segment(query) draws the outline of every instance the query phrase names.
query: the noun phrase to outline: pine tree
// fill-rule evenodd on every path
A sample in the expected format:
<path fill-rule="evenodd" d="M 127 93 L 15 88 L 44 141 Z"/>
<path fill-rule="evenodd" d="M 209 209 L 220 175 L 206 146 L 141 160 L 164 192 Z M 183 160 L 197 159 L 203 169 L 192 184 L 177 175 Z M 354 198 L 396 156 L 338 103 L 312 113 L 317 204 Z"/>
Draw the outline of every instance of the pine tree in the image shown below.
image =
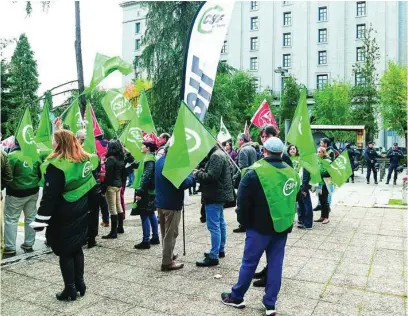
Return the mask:
<path fill-rule="evenodd" d="M 8 91 L 10 98 L 10 103 L 7 110 L 9 114 L 8 123 L 8 130 L 13 133 L 14 133 L 26 106 L 29 106 L 32 117 L 33 126 L 36 127 L 38 123 L 39 103 L 37 93 L 39 86 L 37 66 L 37 62 L 34 58 L 34 54 L 29 43 L 26 35 L 22 34 L 19 39 L 10 63 L 9 66 L 9 75 L 7 79 Z M 3 116 L 1 121 L 4 121 Z"/>

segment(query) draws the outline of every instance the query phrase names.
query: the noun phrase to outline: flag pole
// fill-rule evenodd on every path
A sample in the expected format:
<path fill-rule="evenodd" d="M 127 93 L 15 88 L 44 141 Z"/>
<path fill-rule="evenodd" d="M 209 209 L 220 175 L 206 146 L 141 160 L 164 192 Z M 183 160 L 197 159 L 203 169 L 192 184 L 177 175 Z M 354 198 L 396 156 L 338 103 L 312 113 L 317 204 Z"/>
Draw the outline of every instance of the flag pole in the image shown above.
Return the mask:
<path fill-rule="evenodd" d="M 185 211 L 184 204 L 183 202 L 182 218 L 183 237 L 183 256 L 187 255 L 186 254 L 186 250 L 185 233 Z"/>
<path fill-rule="evenodd" d="M 228 156 L 230 160 L 233 164 L 239 171 L 240 173 L 241 171 L 241 170 L 232 158 L 226 151 L 218 142 L 217 140 L 217 144 L 220 149 Z"/>

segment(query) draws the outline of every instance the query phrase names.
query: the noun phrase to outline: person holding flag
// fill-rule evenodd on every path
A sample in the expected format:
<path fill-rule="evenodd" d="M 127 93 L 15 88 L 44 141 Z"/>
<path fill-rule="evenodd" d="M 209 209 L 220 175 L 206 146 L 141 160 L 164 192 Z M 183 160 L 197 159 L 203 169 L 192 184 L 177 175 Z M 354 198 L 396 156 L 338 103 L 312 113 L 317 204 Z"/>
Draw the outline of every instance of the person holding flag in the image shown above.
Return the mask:
<path fill-rule="evenodd" d="M 264 144 L 264 151 L 265 159 L 258 161 L 245 171 L 238 190 L 237 220 L 247 228 L 246 233 L 245 245 L 242 262 L 237 283 L 232 288 L 230 293 L 221 293 L 221 299 L 223 304 L 239 308 L 245 308 L 244 297 L 250 285 L 262 254 L 266 251 L 268 265 L 267 276 L 267 281 L 263 303 L 266 309 L 266 315 L 277 315 L 275 306 L 282 282 L 282 270 L 286 243 L 288 235 L 292 230 L 293 222 L 296 212 L 296 199 L 300 186 L 300 179 L 296 171 L 283 162 L 281 157 L 285 146 L 279 138 L 271 137 Z M 273 183 L 269 180 L 273 178 Z"/>
<path fill-rule="evenodd" d="M 352 171 L 351 180 L 353 184 L 354 182 L 354 173 L 355 163 L 355 159 L 357 156 L 358 155 L 355 149 L 352 148 L 350 143 L 349 141 L 345 141 L 345 146 L 342 150 L 341 152 L 347 151 L 349 157 L 351 169 Z M 349 179 L 346 181 L 349 182 Z"/>
<path fill-rule="evenodd" d="M 155 171 L 155 156 L 154 154 L 157 149 L 156 141 L 149 135 L 146 135 L 142 143 L 142 151 L 145 155 L 143 160 L 138 167 L 134 185 L 135 189 L 134 204 L 131 215 L 140 215 L 142 223 L 143 237 L 142 242 L 134 246 L 135 249 L 150 249 L 150 245 L 156 245 L 160 244 L 158 228 L 158 221 L 155 212 L 156 209 L 155 204 L 155 183 L 154 179 Z M 152 238 L 150 238 L 150 233 L 152 229 Z"/>
<path fill-rule="evenodd" d="M 53 138 L 53 151 L 41 166 L 41 171 L 44 176 L 44 187 L 43 194 L 35 221 L 30 224 L 36 231 L 40 231 L 47 227 L 46 233 L 47 243 L 58 257 L 65 287 L 61 293 L 55 294 L 58 300 L 76 300 L 78 290 L 81 296 L 85 295 L 86 287 L 84 280 L 84 256 L 82 247 L 86 239 L 88 223 L 89 199 L 89 194 L 96 183 L 91 173 L 96 167 L 91 160 L 91 155 L 85 152 L 71 131 L 63 129 L 55 131 Z"/>
<path fill-rule="evenodd" d="M 320 222 L 323 224 L 329 223 L 330 204 L 328 199 L 329 195 L 328 186 L 324 179 L 325 178 L 330 178 L 330 175 L 327 170 L 330 165 L 331 160 L 326 151 L 326 147 L 319 147 L 317 151 L 318 156 L 319 168 L 321 180 L 319 184 L 322 188 L 320 193 L 318 194 L 319 202 L 321 209 L 321 217 L 313 222 Z"/>

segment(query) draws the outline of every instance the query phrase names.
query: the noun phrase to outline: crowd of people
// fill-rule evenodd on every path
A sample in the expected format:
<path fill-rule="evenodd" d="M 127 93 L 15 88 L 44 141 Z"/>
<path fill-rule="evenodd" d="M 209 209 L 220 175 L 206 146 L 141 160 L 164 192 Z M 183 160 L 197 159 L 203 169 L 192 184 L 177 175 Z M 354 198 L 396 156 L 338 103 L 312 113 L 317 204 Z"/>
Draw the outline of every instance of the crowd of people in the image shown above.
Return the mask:
<path fill-rule="evenodd" d="M 219 260 L 226 257 L 227 232 L 224 211 L 225 207 L 236 207 L 238 227 L 233 233 L 246 233 L 245 246 L 238 280 L 229 293 L 222 293 L 221 298 L 224 304 L 240 308 L 245 307 L 244 297 L 253 279 L 258 279 L 252 285 L 265 288 L 264 303 L 267 315 L 275 315 L 275 305 L 281 284 L 284 253 L 288 233 L 292 231 L 296 211 L 298 216 L 296 224 L 297 229 L 312 229 L 314 223 L 328 224 L 331 200 L 334 187 L 327 169 L 327 164 L 335 160 L 340 153 L 331 146 L 328 138 L 322 138 L 317 149 L 321 182 L 312 187 L 310 173 L 300 165 L 298 148 L 294 145 L 285 146 L 279 138 L 278 130 L 273 125 L 266 125 L 259 133 L 260 143 L 252 142 L 247 134 L 238 135 L 238 150 L 234 149 L 231 141 L 215 145 L 200 165 L 177 188 L 162 174 L 168 148 L 169 134 L 164 133 L 157 139 L 146 134 L 142 143 L 143 160 L 138 162 L 118 139 L 108 141 L 100 137 L 96 138 L 97 155 L 86 153 L 82 146 L 86 133 L 81 129 L 76 135 L 62 128 L 61 119 L 55 122 L 57 131 L 53 134 L 53 150 L 42 155 L 42 161 L 35 161 L 31 168 L 25 161 L 18 143 L 8 155 L 2 151 L 1 162 L 2 190 L 6 188 L 4 215 L 4 241 L 3 258 L 15 256 L 17 229 L 20 214 L 24 212 L 24 242 L 20 247 L 26 252 L 32 252 L 36 232 L 46 229 L 46 243 L 59 258 L 61 272 L 64 282 L 63 292 L 55 294 L 58 300 L 75 300 L 78 294 L 85 295 L 83 246 L 96 247 L 99 225 L 110 228 L 110 232 L 101 238 L 109 240 L 125 233 L 126 207 L 124 197 L 128 176 L 132 175 L 129 181 L 135 189 L 133 205 L 129 215 L 140 215 L 142 226 L 142 241 L 135 244 L 134 249 L 147 250 L 152 246 L 162 244 L 161 271 L 171 271 L 184 268 L 184 264 L 176 261 L 178 256 L 174 251 L 177 239 L 186 190 L 196 191 L 196 182 L 200 185 L 202 207 L 200 220 L 206 223 L 211 239 L 211 250 L 196 262 L 197 267 L 207 267 L 219 265 Z M 387 155 L 391 162 L 386 184 L 394 171 L 394 185 L 397 178 L 396 166 L 403 155 L 395 145 Z M 368 164 L 367 179 L 369 184 L 371 169 L 377 184 L 376 170 L 372 166 L 376 163 L 377 155 L 371 142 L 364 154 Z M 348 152 L 353 170 L 356 153 L 347 141 L 343 149 Z M 259 261 L 265 251 L 268 266 L 256 273 Z M 313 210 L 311 198 L 312 192 L 317 192 L 319 203 Z M 38 210 L 36 206 L 39 195 L 40 186 L 44 187 Z M 313 221 L 313 211 L 321 210 L 320 217 Z M 354 172 L 350 179 L 354 184 Z M 99 224 L 100 211 L 103 219 Z"/>

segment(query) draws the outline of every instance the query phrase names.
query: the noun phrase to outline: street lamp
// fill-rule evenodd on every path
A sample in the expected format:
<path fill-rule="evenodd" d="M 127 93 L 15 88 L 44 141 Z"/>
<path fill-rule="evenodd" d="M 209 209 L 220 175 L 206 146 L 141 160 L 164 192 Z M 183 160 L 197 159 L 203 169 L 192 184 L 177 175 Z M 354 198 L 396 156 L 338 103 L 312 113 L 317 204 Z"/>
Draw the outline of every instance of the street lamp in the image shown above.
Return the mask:
<path fill-rule="evenodd" d="M 287 73 L 288 73 L 288 70 L 279 66 L 273 71 L 276 73 L 280 74 L 281 81 L 280 96 L 279 101 L 280 111 L 282 110 L 281 108 L 282 106 L 281 101 L 282 97 L 283 83 L 283 78 L 285 78 Z M 279 117 L 279 127 L 281 124 L 281 114 Z"/>

